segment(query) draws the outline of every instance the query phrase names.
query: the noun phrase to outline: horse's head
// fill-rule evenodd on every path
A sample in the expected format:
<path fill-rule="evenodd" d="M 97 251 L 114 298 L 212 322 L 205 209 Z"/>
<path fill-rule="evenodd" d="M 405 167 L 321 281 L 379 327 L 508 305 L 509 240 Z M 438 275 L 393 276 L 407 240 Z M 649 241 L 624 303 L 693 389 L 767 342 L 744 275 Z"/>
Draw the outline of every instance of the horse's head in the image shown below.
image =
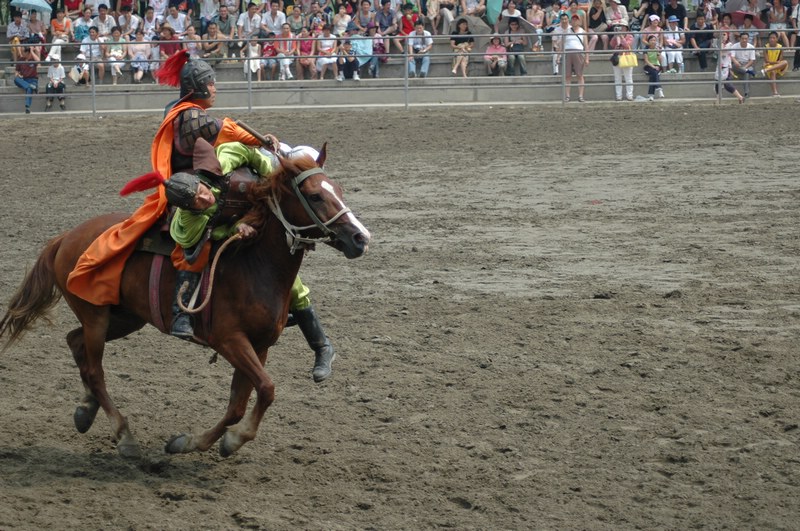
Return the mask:
<path fill-rule="evenodd" d="M 286 157 L 278 156 L 281 168 L 270 177 L 268 186 L 256 186 L 253 190 L 255 202 L 266 201 L 272 212 L 283 224 L 289 244 L 293 251 L 303 245 L 324 242 L 339 250 L 348 258 L 357 258 L 366 253 L 371 236 L 369 232 L 345 204 L 341 187 L 327 175 L 322 167 L 326 157 L 326 145 L 323 146 L 316 160 L 308 155 Z"/>

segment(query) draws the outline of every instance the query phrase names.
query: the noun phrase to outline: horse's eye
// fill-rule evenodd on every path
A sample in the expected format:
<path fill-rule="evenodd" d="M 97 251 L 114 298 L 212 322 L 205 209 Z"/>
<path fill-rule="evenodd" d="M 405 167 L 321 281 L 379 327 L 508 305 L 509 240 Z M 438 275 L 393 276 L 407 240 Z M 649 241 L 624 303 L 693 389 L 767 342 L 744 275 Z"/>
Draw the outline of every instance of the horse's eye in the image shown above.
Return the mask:
<path fill-rule="evenodd" d="M 322 196 L 319 194 L 313 194 L 309 196 L 312 201 L 318 202 L 322 201 Z"/>

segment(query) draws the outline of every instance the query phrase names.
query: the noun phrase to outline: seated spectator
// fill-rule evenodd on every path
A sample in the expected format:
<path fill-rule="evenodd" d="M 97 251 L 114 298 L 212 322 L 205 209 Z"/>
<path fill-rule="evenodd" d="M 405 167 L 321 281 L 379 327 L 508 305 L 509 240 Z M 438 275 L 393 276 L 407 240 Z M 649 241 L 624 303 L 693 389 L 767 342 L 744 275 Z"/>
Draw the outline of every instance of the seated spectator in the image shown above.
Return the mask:
<path fill-rule="evenodd" d="M 25 113 L 30 114 L 30 109 L 32 102 L 31 94 L 38 93 L 38 74 L 37 69 L 40 58 L 37 47 L 28 45 L 22 47 L 22 51 L 19 54 L 15 68 L 15 75 L 14 84 L 18 87 L 25 91 L 26 96 L 25 101 Z"/>
<path fill-rule="evenodd" d="M 453 33 L 450 40 L 450 45 L 455 54 L 452 65 L 452 74 L 456 75 L 459 68 L 462 73 L 462 77 L 467 77 L 468 68 L 470 56 L 474 45 L 474 39 L 470 30 L 468 21 L 463 18 L 458 20 L 455 31 Z"/>
<path fill-rule="evenodd" d="M 609 38 L 607 34 L 608 26 L 605 14 L 606 8 L 603 0 L 593 0 L 593 4 L 589 10 L 588 17 L 588 26 L 587 30 L 590 36 L 587 48 L 587 52 L 595 51 L 598 39 L 602 42 L 604 50 L 608 48 L 608 44 Z"/>
<path fill-rule="evenodd" d="M 536 41 L 532 44 L 532 51 L 543 51 L 543 37 L 546 20 L 546 13 L 542 8 L 539 0 L 535 0 L 527 10 L 525 18 L 531 25 L 537 35 Z"/>
<path fill-rule="evenodd" d="M 245 79 L 252 79 L 252 74 L 256 74 L 257 81 L 261 81 L 262 77 L 262 70 L 269 69 L 274 74 L 276 62 L 274 58 L 275 54 L 274 44 L 271 39 L 274 34 L 268 34 L 263 46 L 259 43 L 257 34 L 253 34 L 240 52 L 240 57 L 244 58 L 243 65 L 243 70 Z"/>
<path fill-rule="evenodd" d="M 678 27 L 685 28 L 688 26 L 688 15 L 687 8 L 677 0 L 669 0 L 667 4 L 664 7 L 664 16 L 662 17 L 669 21 L 669 18 L 673 16 L 677 18 Z"/>
<path fill-rule="evenodd" d="M 280 68 L 279 80 L 290 80 L 294 78 L 290 68 L 298 52 L 297 45 L 297 40 L 290 30 L 289 23 L 284 23 L 281 27 L 281 33 L 277 36 L 275 45 L 277 52 L 277 56 Z"/>
<path fill-rule="evenodd" d="M 280 33 L 280 28 L 286 21 L 286 14 L 281 10 L 282 6 L 282 2 L 279 0 L 270 0 L 268 4 L 269 9 L 261 15 L 261 27 L 265 34 L 271 32 L 276 35 Z"/>
<path fill-rule="evenodd" d="M 720 8 L 716 5 L 715 0 L 702 0 L 702 4 L 697 7 L 697 13 L 703 13 L 706 21 L 710 23 L 711 25 L 716 27 L 719 23 Z"/>
<path fill-rule="evenodd" d="M 169 2 L 168 0 L 150 0 L 148 5 L 154 9 L 154 15 L 158 22 L 159 27 L 163 23 L 165 19 L 168 14 L 167 10 Z"/>
<path fill-rule="evenodd" d="M 648 99 L 653 102 L 654 96 L 665 98 L 664 93 L 660 83 L 660 75 L 662 68 L 660 61 L 660 53 L 657 47 L 657 36 L 652 34 L 647 37 L 647 47 L 644 54 L 644 70 L 649 79 L 648 94 Z"/>
<path fill-rule="evenodd" d="M 117 24 L 113 16 L 108 14 L 108 8 L 106 4 L 99 4 L 98 9 L 99 13 L 97 17 L 94 19 L 93 24 L 98 30 L 98 37 L 101 42 L 106 42 L 111 35 L 112 30 Z"/>
<path fill-rule="evenodd" d="M 415 25 L 415 31 L 410 34 L 407 39 L 408 53 L 408 75 L 411 77 L 418 77 L 425 78 L 428 74 L 430 63 L 430 51 L 433 46 L 433 40 L 430 33 L 424 29 L 424 23 L 422 19 L 417 19 Z"/>
<path fill-rule="evenodd" d="M 45 60 L 50 60 L 55 56 L 61 57 L 62 45 L 66 44 L 74 40 L 74 35 L 72 31 L 72 23 L 66 16 L 64 10 L 59 9 L 56 14 L 56 18 L 51 21 L 52 44 Z"/>
<path fill-rule="evenodd" d="M 346 7 L 340 4 L 338 13 L 333 17 L 333 33 L 338 37 L 342 37 L 352 21 L 352 17 L 346 12 Z"/>
<path fill-rule="evenodd" d="M 484 63 L 487 68 L 487 75 L 492 76 L 504 76 L 507 65 L 507 52 L 506 48 L 502 43 L 502 38 L 498 35 L 492 35 L 484 56 Z"/>
<path fill-rule="evenodd" d="M 789 46 L 789 41 L 788 36 L 786 31 L 788 26 L 787 22 L 788 16 L 786 8 L 781 0 L 773 0 L 772 4 L 769 8 L 768 13 L 769 29 L 777 32 L 780 40 L 784 46 Z"/>
<path fill-rule="evenodd" d="M 129 42 L 135 40 L 135 36 L 137 29 L 142 25 L 142 19 L 136 14 L 132 12 L 132 7 L 128 5 L 123 5 L 120 10 L 120 14 L 116 21 L 122 32 L 122 36 Z"/>
<path fill-rule="evenodd" d="M 83 10 L 83 0 L 64 0 L 64 9 L 66 17 L 72 21 L 74 21 L 81 17 Z"/>
<path fill-rule="evenodd" d="M 149 60 L 151 56 L 151 51 L 152 45 L 144 37 L 144 31 L 141 27 L 136 30 L 135 41 L 128 45 L 128 56 L 131 62 L 131 68 L 133 72 L 133 83 L 141 83 L 145 73 L 150 71 L 150 64 Z"/>
<path fill-rule="evenodd" d="M 296 68 L 297 78 L 301 80 L 305 78 L 305 74 L 307 70 L 310 80 L 316 79 L 316 60 L 314 57 L 316 50 L 316 39 L 312 36 L 308 27 L 303 27 L 298 38 L 298 53 L 299 55 Z"/>
<path fill-rule="evenodd" d="M 217 32 L 220 38 L 224 40 L 224 48 L 226 48 L 226 57 L 228 53 L 233 58 L 239 49 L 236 43 L 236 35 L 237 29 L 236 20 L 229 12 L 229 8 L 225 5 L 221 3 L 219 10 L 219 15 L 215 20 L 217 27 Z"/>
<path fill-rule="evenodd" d="M 74 30 L 75 41 L 79 43 L 83 42 L 84 39 L 89 36 L 89 28 L 93 25 L 92 10 L 89 6 L 83 9 L 82 16 L 76 20 L 73 26 Z"/>
<path fill-rule="evenodd" d="M 516 1 L 512 0 L 509 0 L 505 9 L 503 9 L 494 24 L 494 31 L 497 32 L 499 31 L 499 24 L 502 20 L 507 19 L 515 18 L 519 19 L 524 17 L 521 11 L 517 9 Z"/>
<path fill-rule="evenodd" d="M 80 52 L 92 66 L 96 65 L 97 71 L 97 76 L 94 81 L 102 82 L 105 71 L 105 65 L 103 61 L 104 53 L 104 47 L 99 38 L 98 29 L 94 26 L 89 27 L 89 35 L 83 41 L 80 47 Z"/>
<path fill-rule="evenodd" d="M 670 15 L 668 19 L 668 24 L 663 33 L 664 51 L 664 56 L 662 61 L 666 69 L 666 73 L 684 73 L 683 48 L 686 39 L 683 28 L 679 27 L 679 18 L 674 15 Z"/>
<path fill-rule="evenodd" d="M 483 16 L 486 12 L 486 7 L 485 0 L 461 0 L 462 11 L 461 12 L 462 15 L 470 16 L 479 18 Z"/>
<path fill-rule="evenodd" d="M 118 79 L 122 74 L 122 69 L 125 64 L 124 60 L 127 54 L 126 46 L 127 40 L 121 34 L 121 29 L 116 25 L 112 30 L 111 36 L 105 46 L 105 56 L 111 72 L 113 85 L 117 85 Z"/>
<path fill-rule="evenodd" d="M 155 15 L 154 9 L 150 6 L 146 10 L 142 22 L 142 28 L 144 32 L 145 40 L 150 41 L 154 40 L 160 33 L 160 23 Z"/>
<path fill-rule="evenodd" d="M 360 8 L 353 17 L 353 21 L 358 30 L 359 33 L 366 34 L 369 23 L 374 23 L 375 19 L 375 13 L 371 10 L 372 4 L 370 0 L 361 0 Z M 430 5 L 431 1 L 429 0 L 428 5 L 430 10 Z"/>
<path fill-rule="evenodd" d="M 160 39 L 158 40 L 159 50 L 159 54 L 161 61 L 165 60 L 179 51 L 182 50 L 182 45 L 175 32 L 169 24 L 165 22 L 161 27 Z"/>
<path fill-rule="evenodd" d="M 391 0 L 381 0 L 381 10 L 376 12 L 375 21 L 378 27 L 378 33 L 384 37 L 383 44 L 384 50 L 387 54 L 390 50 L 390 38 L 396 35 L 398 28 L 396 20 L 396 13 L 391 7 Z"/>
<path fill-rule="evenodd" d="M 218 0 L 203 0 L 198 1 L 199 7 L 199 12 L 197 17 L 200 23 L 199 32 L 201 36 L 206 34 L 208 26 L 211 22 L 215 21 L 219 13 L 220 4 Z"/>
<path fill-rule="evenodd" d="M 332 67 L 334 78 L 338 78 L 338 71 L 337 60 L 338 48 L 337 39 L 331 34 L 331 24 L 324 24 L 322 34 L 317 37 L 316 46 L 317 55 L 319 55 L 316 62 L 318 75 L 319 79 L 322 80 L 329 65 Z"/>
<path fill-rule="evenodd" d="M 165 24 L 168 24 L 172 28 L 174 33 L 178 38 L 182 38 L 185 34 L 188 27 L 191 23 L 187 15 L 179 11 L 178 7 L 174 3 L 168 7 L 168 14 L 165 18 Z"/>
<path fill-rule="evenodd" d="M 412 3 L 407 3 L 403 5 L 403 14 L 399 19 L 397 37 L 394 41 L 400 53 L 405 53 L 404 45 L 406 40 L 406 37 L 415 31 L 416 24 L 420 19 L 419 15 L 413 12 L 414 6 Z"/>
<path fill-rule="evenodd" d="M 707 50 L 713 45 L 714 31 L 712 26 L 706 22 L 705 14 L 698 13 L 695 21 L 690 27 L 689 38 L 689 42 L 694 52 L 698 57 L 698 62 L 700 71 L 706 71 L 708 67 L 707 60 Z"/>
<path fill-rule="evenodd" d="M 46 26 L 42 20 L 40 19 L 37 11 L 29 11 L 29 18 L 27 23 L 28 27 L 29 35 L 28 43 L 43 43 L 47 41 L 45 37 L 47 30 Z"/>
<path fill-rule="evenodd" d="M 505 42 L 508 52 L 507 58 L 508 62 L 506 74 L 513 76 L 518 65 L 520 75 L 527 75 L 527 68 L 525 54 L 529 47 L 529 42 L 525 31 L 521 29 L 519 21 L 517 18 L 509 20 L 509 28 L 505 38 Z"/>
<path fill-rule="evenodd" d="M 216 22 L 212 21 L 207 25 L 207 32 L 202 39 L 201 48 L 201 57 L 208 61 L 212 66 L 217 64 L 223 59 L 227 58 L 227 47 L 225 42 L 221 39 Z"/>
<path fill-rule="evenodd" d="M 287 21 L 290 26 L 290 31 L 295 35 L 299 35 L 304 26 L 306 28 L 306 18 L 301 9 L 297 8 L 292 10 L 291 15 L 287 17 Z"/>
<path fill-rule="evenodd" d="M 61 62 L 61 55 L 54 55 L 50 53 L 50 63 L 48 67 L 48 83 L 46 87 L 46 93 L 47 95 L 45 111 L 49 111 L 52 106 L 54 93 L 58 95 L 59 105 L 62 111 L 66 109 L 65 104 L 65 84 L 64 86 L 65 74 L 64 68 Z"/>
<path fill-rule="evenodd" d="M 239 40 L 238 44 L 240 48 L 244 46 L 244 41 L 249 41 L 254 35 L 257 38 L 261 30 L 261 18 L 258 12 L 258 6 L 253 2 L 249 2 L 247 6 L 246 12 L 241 13 L 237 22 L 237 35 Z"/>
<path fill-rule="evenodd" d="M 377 25 L 373 22 L 367 23 L 367 30 L 366 35 L 357 34 L 351 37 L 352 48 L 358 60 L 359 65 L 359 69 L 368 65 L 368 70 L 372 78 L 379 78 L 379 67 L 380 61 L 378 56 L 374 54 L 374 43 L 382 41 L 377 33 Z"/>
<path fill-rule="evenodd" d="M 355 81 L 360 81 L 360 77 L 358 73 L 358 68 L 359 64 L 352 47 L 352 42 L 348 39 L 343 39 L 338 54 L 338 74 L 336 78 L 339 83 L 345 79 L 351 79 Z"/>
<path fill-rule="evenodd" d="M 759 31 L 753 24 L 753 15 L 749 14 L 746 14 L 743 19 L 743 25 L 739 29 L 740 32 L 747 33 L 749 37 L 749 43 L 756 47 L 760 47 L 761 40 Z"/>
<path fill-rule="evenodd" d="M 182 44 L 183 49 L 189 52 L 191 58 L 199 58 L 201 54 L 201 38 L 196 33 L 196 31 L 193 25 L 188 25 Z"/>
<path fill-rule="evenodd" d="M 432 33 L 434 36 L 439 34 L 438 31 L 438 27 L 441 20 L 441 11 L 440 4 L 439 0 L 428 0 L 426 4 L 426 18 L 430 23 L 432 29 Z"/>
<path fill-rule="evenodd" d="M 239 15 L 240 17 L 240 12 L 242 0 L 220 0 L 220 13 L 222 8 L 224 5 L 227 9 L 229 16 L 233 18 L 234 21 L 238 20 Z"/>
<path fill-rule="evenodd" d="M 461 6 L 461 0 L 439 0 L 439 6 L 438 13 L 442 26 L 442 33 L 446 34 L 450 32 L 450 29 Z"/>
<path fill-rule="evenodd" d="M 775 31 L 771 31 L 768 36 L 768 41 L 765 46 L 764 55 L 764 67 L 760 72 L 762 76 L 770 79 L 770 86 L 774 97 L 780 97 L 777 86 L 777 78 L 783 76 L 788 68 L 788 61 L 783 58 L 783 47 L 778 41 L 779 37 L 779 33 Z"/>
<path fill-rule="evenodd" d="M 330 23 L 330 19 L 321 7 L 318 1 L 314 0 L 310 6 L 310 11 L 307 17 L 308 24 L 310 29 L 310 32 L 313 37 L 317 37 L 322 34 L 322 32 L 324 25 Z"/>
<path fill-rule="evenodd" d="M 71 70 L 69 75 L 76 85 L 84 84 L 88 85 L 91 81 L 90 76 L 90 67 L 88 62 L 84 53 L 79 53 L 76 57 L 76 61 Z"/>
<path fill-rule="evenodd" d="M 630 23 L 628 12 L 625 6 L 616 0 L 609 0 L 609 4 L 605 10 L 605 17 L 607 26 L 612 28 L 615 26 L 624 24 L 627 29 Z"/>

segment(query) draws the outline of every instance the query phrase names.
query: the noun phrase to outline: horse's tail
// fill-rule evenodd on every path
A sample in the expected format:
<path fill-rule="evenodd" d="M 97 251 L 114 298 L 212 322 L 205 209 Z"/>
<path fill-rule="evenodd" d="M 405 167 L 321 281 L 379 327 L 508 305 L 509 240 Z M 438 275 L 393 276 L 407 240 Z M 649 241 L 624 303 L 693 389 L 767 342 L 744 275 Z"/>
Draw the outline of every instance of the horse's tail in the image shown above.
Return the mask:
<path fill-rule="evenodd" d="M 55 257 L 64 236 L 62 235 L 48 242 L 33 267 L 28 273 L 23 283 L 14 295 L 9 303 L 7 312 L 0 321 L 0 338 L 6 337 L 6 341 L 0 352 L 4 351 L 21 337 L 35 320 L 42 316 L 58 302 L 62 295 L 55 282 L 54 265 Z"/>

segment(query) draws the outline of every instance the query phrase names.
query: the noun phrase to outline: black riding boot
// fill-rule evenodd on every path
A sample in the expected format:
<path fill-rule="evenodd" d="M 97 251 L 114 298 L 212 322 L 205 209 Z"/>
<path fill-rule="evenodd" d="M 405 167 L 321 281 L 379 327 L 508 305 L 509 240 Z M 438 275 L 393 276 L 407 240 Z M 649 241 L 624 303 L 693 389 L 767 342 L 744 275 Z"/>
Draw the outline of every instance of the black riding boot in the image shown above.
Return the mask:
<path fill-rule="evenodd" d="M 335 358 L 334 348 L 325 334 L 321 324 L 312 306 L 302 310 L 295 310 L 291 312 L 309 345 L 315 352 L 315 363 L 312 373 L 313 378 L 315 382 L 320 382 L 328 378 L 332 372 L 331 364 Z"/>
<path fill-rule="evenodd" d="M 187 271 L 178 271 L 176 279 L 175 298 L 172 308 L 174 318 L 171 330 L 171 335 L 187 340 L 192 339 L 194 334 L 191 316 L 181 311 L 177 303 L 179 291 L 184 282 L 188 282 L 187 289 L 183 292 L 182 301 L 184 306 L 188 306 L 193 293 L 196 288 L 201 274 Z"/>

